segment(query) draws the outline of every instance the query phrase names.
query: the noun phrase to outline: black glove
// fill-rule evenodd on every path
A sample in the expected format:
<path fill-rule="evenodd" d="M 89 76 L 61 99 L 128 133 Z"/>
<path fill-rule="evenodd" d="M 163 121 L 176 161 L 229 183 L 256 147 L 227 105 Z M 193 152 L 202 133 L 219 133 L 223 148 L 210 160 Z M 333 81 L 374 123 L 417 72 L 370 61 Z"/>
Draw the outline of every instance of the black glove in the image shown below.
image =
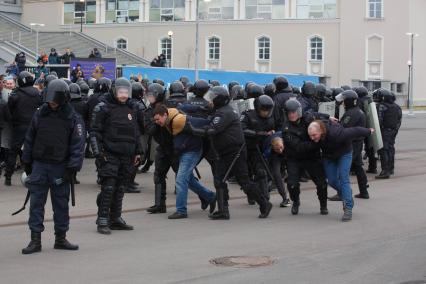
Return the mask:
<path fill-rule="evenodd" d="M 75 178 L 77 170 L 73 168 L 67 168 L 65 171 L 64 176 L 63 178 L 65 182 L 72 183 L 76 182 L 75 181 Z"/>
<path fill-rule="evenodd" d="M 24 170 L 27 175 L 27 176 L 31 175 L 32 171 L 32 164 L 28 163 L 27 162 L 24 166 Z"/>

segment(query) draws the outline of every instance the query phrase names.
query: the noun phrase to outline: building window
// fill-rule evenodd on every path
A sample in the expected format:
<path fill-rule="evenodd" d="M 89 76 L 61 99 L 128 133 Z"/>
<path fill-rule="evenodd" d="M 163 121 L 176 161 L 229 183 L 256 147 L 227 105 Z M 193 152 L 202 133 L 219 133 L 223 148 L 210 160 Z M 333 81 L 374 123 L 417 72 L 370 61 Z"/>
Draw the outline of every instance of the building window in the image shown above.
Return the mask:
<path fill-rule="evenodd" d="M 262 37 L 258 39 L 258 60 L 270 60 L 270 39 L 267 37 Z"/>
<path fill-rule="evenodd" d="M 172 40 L 169 38 L 162 38 L 160 42 L 160 53 L 164 54 L 166 57 L 166 61 L 167 59 L 168 66 L 171 66 L 172 52 Z"/>
<path fill-rule="evenodd" d="M 336 0 L 297 0 L 297 18 L 302 19 L 307 19 L 328 18 L 336 18 Z"/>
<path fill-rule="evenodd" d="M 310 39 L 310 58 L 311 60 L 322 61 L 323 59 L 323 41 L 321 37 L 315 36 Z"/>
<path fill-rule="evenodd" d="M 120 38 L 116 40 L 115 44 L 116 48 L 121 49 L 127 49 L 127 40 L 123 38 Z"/>
<path fill-rule="evenodd" d="M 234 0 L 215 0 L 207 1 L 199 0 L 199 10 L 198 15 L 199 19 L 204 20 L 223 20 L 234 19 Z"/>
<path fill-rule="evenodd" d="M 246 12 L 246 19 L 281 19 L 285 18 L 285 0 L 246 0 L 245 8 Z"/>
<path fill-rule="evenodd" d="M 211 60 L 220 60 L 220 39 L 216 37 L 212 37 L 208 39 L 208 59 Z"/>
<path fill-rule="evenodd" d="M 96 1 L 87 1 L 83 2 L 77 1 L 73 1 L 69 2 L 64 2 L 64 24 L 79 24 L 82 22 L 86 24 L 96 23 Z"/>
<path fill-rule="evenodd" d="M 368 0 L 368 17 L 371 18 L 382 18 L 383 16 L 383 1 L 381 0 Z"/>
<path fill-rule="evenodd" d="M 139 0 L 106 0 L 106 10 L 105 19 L 106 23 L 118 23 L 137 22 L 139 19 Z"/>
<path fill-rule="evenodd" d="M 185 0 L 150 0 L 150 15 L 149 17 L 150 21 L 183 21 L 185 17 Z"/>

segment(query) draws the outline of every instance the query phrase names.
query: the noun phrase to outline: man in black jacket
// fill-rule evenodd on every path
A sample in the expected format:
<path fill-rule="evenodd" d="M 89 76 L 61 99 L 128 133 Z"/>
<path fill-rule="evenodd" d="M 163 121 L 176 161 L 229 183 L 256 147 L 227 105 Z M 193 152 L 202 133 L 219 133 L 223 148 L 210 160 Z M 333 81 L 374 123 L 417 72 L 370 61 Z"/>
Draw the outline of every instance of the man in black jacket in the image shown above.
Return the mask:
<path fill-rule="evenodd" d="M 289 84 L 287 79 L 284 77 L 277 77 L 272 81 L 276 88 L 274 99 L 275 106 L 274 113 L 274 117 L 276 125 L 276 129 L 281 130 L 283 123 L 286 119 L 285 110 L 285 104 L 288 99 L 295 97 L 293 90 Z"/>
<path fill-rule="evenodd" d="M 287 160 L 287 170 L 288 172 L 287 185 L 291 200 L 293 201 L 292 214 L 297 215 L 299 211 L 300 201 L 300 178 L 305 169 L 310 175 L 317 188 L 317 194 L 320 204 L 320 211 L 322 215 L 328 215 L 327 204 L 327 184 L 324 171 L 321 162 L 320 148 L 318 144 L 312 142 L 309 138 L 307 130 L 309 124 L 314 118 L 312 113 L 302 114 L 302 106 L 299 101 L 292 99 L 287 101 L 286 106 L 287 120 L 284 125 L 283 130 L 284 150 Z"/>
<path fill-rule="evenodd" d="M 353 205 L 352 190 L 350 184 L 350 170 L 352 162 L 352 141 L 358 138 L 367 137 L 375 130 L 361 127 L 357 127 L 345 128 L 340 124 L 336 122 L 331 122 L 325 123 L 319 120 L 316 120 L 309 125 L 308 130 L 309 135 L 312 141 L 319 144 L 321 148 L 323 156 L 324 169 L 327 177 L 328 184 L 336 190 L 343 201 L 343 205 L 344 213 L 342 217 L 342 221 L 345 222 L 352 220 L 352 211 Z"/>
<path fill-rule="evenodd" d="M 347 90 L 336 96 L 336 102 L 342 102 L 345 108 L 345 112 L 340 121 L 345 128 L 356 127 L 366 127 L 366 120 L 365 115 L 359 107 L 357 102 L 358 100 L 358 96 L 355 91 L 351 90 Z M 356 198 L 369 199 L 368 186 L 369 188 L 367 177 L 365 172 L 363 168 L 362 156 L 362 152 L 364 140 L 363 136 L 352 141 L 353 152 L 352 155 L 352 167 L 356 175 L 360 194 L 355 195 Z M 340 200 L 340 198 L 336 197 Z"/>
<path fill-rule="evenodd" d="M 382 100 L 379 105 L 378 112 L 379 121 L 383 140 L 383 148 L 379 150 L 379 153 L 382 171 L 376 178 L 379 179 L 387 179 L 394 174 L 395 141 L 402 121 L 402 113 L 401 109 L 395 102 L 396 99 L 394 94 L 389 91 L 381 88 L 378 92 L 378 96 L 382 98 Z"/>
<path fill-rule="evenodd" d="M 19 74 L 17 82 L 18 82 L 18 87 L 8 100 L 8 107 L 11 113 L 12 133 L 12 144 L 8 156 L 6 164 L 5 181 L 6 186 L 11 186 L 11 178 L 15 169 L 17 156 L 21 152 L 21 148 L 24 142 L 26 133 L 32 119 L 33 115 L 42 103 L 42 98 L 37 89 L 33 87 L 34 81 L 33 77 L 28 71 L 24 71 Z"/>
<path fill-rule="evenodd" d="M 260 213 L 259 218 L 267 218 L 273 206 L 250 179 L 247 166 L 247 155 L 243 133 L 239 117 L 229 104 L 230 98 L 228 91 L 220 85 L 212 88 L 204 97 L 214 107 L 215 111 L 208 126 L 204 128 L 193 129 L 194 134 L 211 137 L 212 146 L 218 157 L 214 171 L 214 181 L 218 203 L 218 211 L 210 215 L 210 218 L 214 220 L 226 220 L 230 219 L 228 202 L 229 198 L 229 193 L 226 181 L 227 175 L 233 172 L 237 180 L 240 185 L 251 200 L 255 200 L 260 205 Z"/>

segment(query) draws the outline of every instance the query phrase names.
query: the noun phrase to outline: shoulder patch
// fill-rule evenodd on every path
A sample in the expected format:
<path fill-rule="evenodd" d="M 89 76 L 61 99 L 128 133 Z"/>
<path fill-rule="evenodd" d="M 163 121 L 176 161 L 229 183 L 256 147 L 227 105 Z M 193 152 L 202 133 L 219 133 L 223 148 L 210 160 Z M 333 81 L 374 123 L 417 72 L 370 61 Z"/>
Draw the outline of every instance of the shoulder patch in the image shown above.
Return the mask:
<path fill-rule="evenodd" d="M 77 135 L 80 137 L 84 136 L 83 135 L 83 128 L 82 124 L 79 123 L 76 125 L 77 129 Z"/>
<path fill-rule="evenodd" d="M 97 104 L 94 109 L 95 112 L 99 112 L 106 104 L 103 102 L 101 102 Z"/>
<path fill-rule="evenodd" d="M 221 121 L 221 117 L 217 116 L 215 117 L 214 117 L 212 122 L 214 123 L 212 124 L 217 124 Z"/>

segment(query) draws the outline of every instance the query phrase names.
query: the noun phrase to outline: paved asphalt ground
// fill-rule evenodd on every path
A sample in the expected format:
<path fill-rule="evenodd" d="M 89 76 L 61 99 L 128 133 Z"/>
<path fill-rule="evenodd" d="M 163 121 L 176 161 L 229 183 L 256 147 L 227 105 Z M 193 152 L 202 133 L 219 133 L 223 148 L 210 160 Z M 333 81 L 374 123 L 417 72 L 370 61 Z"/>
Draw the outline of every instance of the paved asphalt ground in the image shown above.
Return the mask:
<path fill-rule="evenodd" d="M 276 194 L 272 195 L 273 209 L 269 219 L 263 220 L 257 219 L 258 209 L 248 205 L 239 188 L 233 185 L 231 191 L 231 221 L 209 221 L 206 212 L 201 211 L 197 198 L 190 194 L 189 219 L 171 221 L 167 219 L 167 214 L 149 215 L 143 210 L 152 204 L 153 194 L 152 173 L 137 175 L 144 191 L 140 194 L 126 195 L 124 219 L 136 228 L 130 232 L 114 232 L 109 237 L 96 234 L 95 217 L 96 212 L 95 199 L 99 188 L 95 184 L 93 160 L 87 161 L 79 178 L 82 182 L 77 191 L 77 206 L 71 210 L 72 219 L 69 239 L 81 246 L 78 252 L 58 251 L 53 249 L 53 225 L 50 204 L 46 210 L 46 231 L 42 234 L 43 252 L 25 257 L 19 252 L 29 241 L 29 232 L 25 223 L 28 216 L 28 210 L 12 218 L 9 213 L 21 207 L 26 191 L 19 183 L 17 175 L 13 181 L 16 186 L 5 189 L 2 178 L 0 188 L 0 283 L 337 283 L 426 283 L 426 114 L 419 114 L 414 118 L 405 118 L 397 140 L 396 175 L 390 180 L 376 181 L 369 175 L 371 200 L 356 200 L 353 221 L 346 223 L 339 222 L 342 212 L 341 202 L 329 203 L 329 216 L 319 215 L 319 205 L 311 182 L 303 184 L 300 215 L 292 216 L 289 208 L 279 208 L 280 197 Z M 217 267 L 210 263 L 210 259 L 224 256 L 269 256 L 276 260 L 273 265 L 253 268 Z M 173 176 L 169 175 L 168 198 L 169 214 L 173 212 Z M 207 166 L 203 164 L 200 169 L 204 182 L 212 189 L 212 179 Z M 358 187 L 353 183 L 354 194 Z M 329 196 L 335 193 L 329 188 Z"/>

